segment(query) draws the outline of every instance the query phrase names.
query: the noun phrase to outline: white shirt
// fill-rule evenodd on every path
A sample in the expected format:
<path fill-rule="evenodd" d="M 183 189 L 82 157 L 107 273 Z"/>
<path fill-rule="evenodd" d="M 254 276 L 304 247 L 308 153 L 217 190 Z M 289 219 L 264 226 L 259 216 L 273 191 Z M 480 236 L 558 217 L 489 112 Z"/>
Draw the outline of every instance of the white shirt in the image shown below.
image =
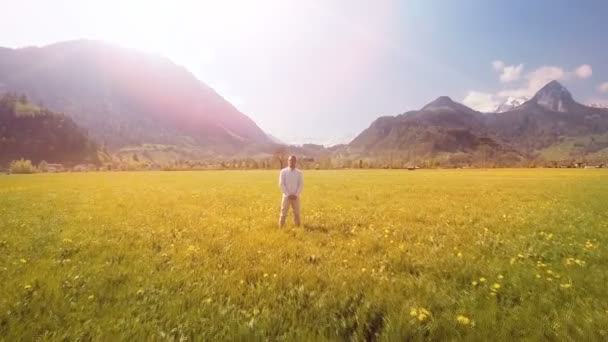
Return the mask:
<path fill-rule="evenodd" d="M 303 180 L 302 173 L 298 168 L 291 169 L 290 167 L 286 167 L 280 171 L 279 186 L 284 196 L 294 195 L 299 196 L 302 191 L 303 187 Z"/>

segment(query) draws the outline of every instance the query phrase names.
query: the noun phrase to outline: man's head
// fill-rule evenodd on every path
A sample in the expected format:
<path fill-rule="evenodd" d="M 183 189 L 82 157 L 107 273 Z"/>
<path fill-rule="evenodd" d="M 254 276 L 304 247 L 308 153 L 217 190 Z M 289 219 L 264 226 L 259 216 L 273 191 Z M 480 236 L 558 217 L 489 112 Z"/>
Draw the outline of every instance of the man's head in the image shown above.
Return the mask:
<path fill-rule="evenodd" d="M 296 163 L 297 159 L 295 155 L 291 155 L 288 159 L 288 164 L 291 169 L 294 169 L 296 167 Z"/>

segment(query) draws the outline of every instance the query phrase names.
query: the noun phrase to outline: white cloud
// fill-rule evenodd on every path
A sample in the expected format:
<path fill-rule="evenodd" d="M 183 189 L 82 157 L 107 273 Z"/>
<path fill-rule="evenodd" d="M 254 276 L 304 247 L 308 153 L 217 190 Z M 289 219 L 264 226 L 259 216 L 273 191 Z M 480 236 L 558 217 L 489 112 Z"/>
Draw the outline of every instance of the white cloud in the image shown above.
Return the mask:
<path fill-rule="evenodd" d="M 470 91 L 463 101 L 464 104 L 480 111 L 490 111 L 509 97 L 531 97 L 546 84 L 553 80 L 562 81 L 573 79 L 586 79 L 592 76 L 592 67 L 587 64 L 581 65 L 569 72 L 563 68 L 556 66 L 543 66 L 523 74 L 523 64 L 513 65 L 506 65 L 503 61 L 495 60 L 492 64 L 493 69 L 499 72 L 499 82 L 504 83 L 513 82 L 519 85 L 518 87 L 503 89 L 495 93 L 488 93 L 477 91 Z M 608 82 L 599 85 L 597 89 L 601 92 L 608 93 Z M 515 81 L 521 80 L 521 82 L 515 82 Z"/>
<path fill-rule="evenodd" d="M 600 92 L 604 93 L 608 93 L 608 82 L 605 82 L 598 85 L 597 90 Z"/>
<path fill-rule="evenodd" d="M 563 80 L 568 78 L 568 73 L 559 67 L 551 66 L 543 66 L 527 74 L 525 77 L 528 81 L 527 89 L 533 94 L 545 85 L 553 80 Z"/>
<path fill-rule="evenodd" d="M 586 64 L 579 66 L 574 72 L 577 77 L 581 79 L 585 79 L 591 77 L 592 73 L 592 69 L 590 65 Z"/>
<path fill-rule="evenodd" d="M 496 60 L 492 62 L 492 64 L 493 68 L 497 71 L 501 71 L 503 70 L 505 66 L 504 62 L 499 60 Z"/>
<path fill-rule="evenodd" d="M 469 107 L 482 112 L 490 112 L 494 110 L 500 102 L 494 94 L 475 91 L 470 91 L 463 100 L 462 103 Z"/>
<path fill-rule="evenodd" d="M 498 95 L 503 97 L 512 96 L 518 97 L 523 96 L 531 97 L 546 84 L 553 80 L 562 81 L 578 78 L 579 79 L 584 79 L 589 78 L 592 74 L 592 69 L 590 65 L 584 64 L 571 71 L 567 71 L 560 67 L 554 66 L 542 66 L 532 71 L 527 73 L 524 77 L 526 81 L 521 87 L 513 89 L 506 89 L 499 92 Z"/>
<path fill-rule="evenodd" d="M 515 65 L 507 65 L 502 61 L 496 60 L 491 63 L 493 68 L 500 73 L 500 81 L 504 83 L 512 82 L 520 79 L 524 66 L 523 64 Z"/>
<path fill-rule="evenodd" d="M 500 76 L 500 81 L 504 83 L 515 81 L 519 79 L 523 70 L 523 64 L 520 64 L 516 66 L 506 66 L 503 70 L 501 75 Z"/>

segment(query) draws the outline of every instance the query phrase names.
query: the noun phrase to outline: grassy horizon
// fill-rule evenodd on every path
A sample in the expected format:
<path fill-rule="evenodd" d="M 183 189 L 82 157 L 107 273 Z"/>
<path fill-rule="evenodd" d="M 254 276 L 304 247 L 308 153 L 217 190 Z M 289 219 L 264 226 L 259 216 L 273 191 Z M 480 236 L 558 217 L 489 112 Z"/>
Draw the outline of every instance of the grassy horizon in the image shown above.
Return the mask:
<path fill-rule="evenodd" d="M 109 340 L 395 340 L 498 339 L 600 340 L 608 337 L 608 259 L 605 247 L 608 242 L 608 174 L 607 170 L 514 169 L 506 170 L 391 170 L 305 171 L 302 203 L 303 227 L 294 229 L 290 212 L 288 228 L 282 231 L 277 228 L 280 194 L 277 184 L 278 171 L 73 173 L 0 176 L 0 340 Z"/>

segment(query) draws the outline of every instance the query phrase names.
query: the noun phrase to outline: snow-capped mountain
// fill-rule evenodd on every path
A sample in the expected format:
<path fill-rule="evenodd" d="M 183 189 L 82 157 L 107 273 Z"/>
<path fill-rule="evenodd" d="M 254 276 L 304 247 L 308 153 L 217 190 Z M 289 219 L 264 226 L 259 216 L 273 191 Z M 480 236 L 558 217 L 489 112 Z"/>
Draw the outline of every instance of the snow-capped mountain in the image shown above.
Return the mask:
<path fill-rule="evenodd" d="M 515 108 L 521 105 L 530 99 L 531 98 L 527 97 L 523 96 L 524 97 L 509 97 L 503 102 L 496 106 L 496 107 L 493 112 L 496 113 L 501 113 L 506 112 Z"/>
<path fill-rule="evenodd" d="M 587 104 L 588 107 L 604 109 L 608 109 L 608 103 L 591 103 Z"/>

